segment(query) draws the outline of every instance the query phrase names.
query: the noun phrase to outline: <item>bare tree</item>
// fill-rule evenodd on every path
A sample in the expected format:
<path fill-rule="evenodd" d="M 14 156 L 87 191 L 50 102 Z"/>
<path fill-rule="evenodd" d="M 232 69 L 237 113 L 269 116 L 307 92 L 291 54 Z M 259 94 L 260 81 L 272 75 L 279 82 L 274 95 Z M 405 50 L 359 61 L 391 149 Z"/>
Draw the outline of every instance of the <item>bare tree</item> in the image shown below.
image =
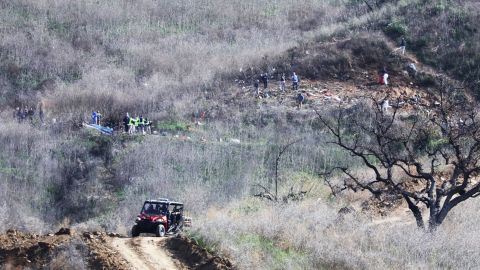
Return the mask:
<path fill-rule="evenodd" d="M 391 196 L 404 199 L 416 220 L 418 226 L 424 228 L 424 214 L 428 219 L 428 227 L 432 230 L 442 223 L 453 208 L 465 200 L 480 195 L 480 183 L 476 178 L 480 170 L 480 127 L 474 101 L 470 102 L 458 95 L 453 91 L 446 91 L 437 98 L 436 105 L 426 110 L 418 109 L 411 113 L 401 112 L 397 109 L 387 113 L 374 99 L 352 108 L 336 110 L 331 118 L 317 112 L 319 119 L 333 136 L 332 143 L 347 151 L 354 157 L 360 160 L 372 177 L 360 177 L 361 168 L 337 167 L 326 173 L 330 174 L 339 170 L 346 178 L 334 187 L 338 190 L 346 189 L 355 190 L 367 190 L 377 198 L 381 200 Z"/>
<path fill-rule="evenodd" d="M 279 166 L 280 160 L 282 156 L 287 150 L 289 147 L 296 143 L 300 141 L 300 139 L 297 139 L 282 146 L 276 157 L 274 167 L 275 172 L 274 177 L 275 190 L 275 194 L 273 195 L 269 189 L 264 186 L 260 184 L 258 184 L 254 185 L 264 190 L 262 192 L 253 196 L 259 197 L 266 198 L 273 201 L 278 201 L 278 192 L 279 170 Z M 300 195 L 304 195 L 307 191 L 301 191 L 297 194 L 296 195 L 293 191 L 293 187 L 292 187 L 289 192 L 286 196 L 285 198 L 291 197 L 295 197 Z"/>

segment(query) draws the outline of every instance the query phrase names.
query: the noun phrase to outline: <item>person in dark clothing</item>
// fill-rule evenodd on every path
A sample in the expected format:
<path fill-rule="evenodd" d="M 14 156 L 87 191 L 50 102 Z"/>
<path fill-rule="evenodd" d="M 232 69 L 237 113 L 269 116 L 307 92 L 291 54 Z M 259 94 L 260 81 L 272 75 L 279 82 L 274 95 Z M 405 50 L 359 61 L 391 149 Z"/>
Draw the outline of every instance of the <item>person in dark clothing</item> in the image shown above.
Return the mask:
<path fill-rule="evenodd" d="M 417 74 L 417 69 L 414 63 L 409 63 L 406 68 L 408 73 L 410 77 L 415 78 Z"/>
<path fill-rule="evenodd" d="M 405 38 L 402 37 L 400 44 L 400 50 L 402 51 L 402 55 L 405 54 L 406 43 Z"/>
<path fill-rule="evenodd" d="M 21 114 L 21 118 L 22 122 L 24 119 L 25 121 L 28 116 L 28 108 L 26 105 L 25 107 Z"/>
<path fill-rule="evenodd" d="M 296 98 L 297 103 L 298 107 L 298 108 L 302 108 L 303 103 L 304 105 L 305 99 L 305 95 L 304 97 L 303 93 L 299 93 Z"/>
<path fill-rule="evenodd" d="M 394 49 L 393 52 L 396 52 L 400 50 L 403 56 L 405 54 L 406 42 L 404 37 L 403 36 L 400 42 L 400 46 L 399 47 Z"/>
<path fill-rule="evenodd" d="M 139 132 L 142 132 L 140 133 L 145 134 L 145 127 L 144 129 L 145 125 L 144 127 L 145 122 L 144 124 L 144 119 L 142 115 L 140 115 L 138 127 L 139 128 Z"/>
<path fill-rule="evenodd" d="M 285 72 L 284 74 L 283 72 L 280 78 L 280 90 L 283 92 L 285 92 L 286 84 Z"/>
<path fill-rule="evenodd" d="M 262 73 L 260 77 L 263 84 L 265 90 L 268 86 L 268 74 L 266 73 L 263 74 Z"/>
<path fill-rule="evenodd" d="M 259 80 L 257 80 L 259 79 L 255 80 L 253 85 L 255 90 L 256 95 L 258 96 L 259 94 Z"/>
<path fill-rule="evenodd" d="M 128 111 L 123 119 L 124 129 L 126 133 L 128 133 L 129 127 L 130 117 Z"/>
<path fill-rule="evenodd" d="M 30 109 L 28 111 L 28 115 L 30 122 L 33 122 L 33 118 L 35 114 L 35 112 L 33 108 L 34 107 L 30 107 Z"/>
<path fill-rule="evenodd" d="M 38 112 L 39 118 L 41 123 L 44 123 L 44 115 L 43 106 L 43 102 L 40 102 L 38 108 L 39 106 Z"/>
<path fill-rule="evenodd" d="M 144 120 L 144 124 L 145 132 L 149 134 L 151 134 L 151 130 L 152 122 L 147 119 L 149 118 L 145 118 Z"/>

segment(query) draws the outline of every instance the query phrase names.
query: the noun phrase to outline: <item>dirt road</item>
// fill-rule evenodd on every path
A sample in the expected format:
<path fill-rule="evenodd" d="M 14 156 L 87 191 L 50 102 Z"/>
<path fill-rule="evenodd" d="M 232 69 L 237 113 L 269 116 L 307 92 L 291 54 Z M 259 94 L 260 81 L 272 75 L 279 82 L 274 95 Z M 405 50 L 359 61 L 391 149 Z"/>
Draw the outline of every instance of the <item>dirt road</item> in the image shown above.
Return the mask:
<path fill-rule="evenodd" d="M 126 261 L 131 265 L 132 269 L 146 270 L 169 269 L 186 269 L 179 262 L 175 262 L 172 257 L 164 247 L 165 239 L 167 238 L 157 237 L 138 237 L 134 238 L 113 238 L 111 242 L 112 247 L 117 250 Z"/>

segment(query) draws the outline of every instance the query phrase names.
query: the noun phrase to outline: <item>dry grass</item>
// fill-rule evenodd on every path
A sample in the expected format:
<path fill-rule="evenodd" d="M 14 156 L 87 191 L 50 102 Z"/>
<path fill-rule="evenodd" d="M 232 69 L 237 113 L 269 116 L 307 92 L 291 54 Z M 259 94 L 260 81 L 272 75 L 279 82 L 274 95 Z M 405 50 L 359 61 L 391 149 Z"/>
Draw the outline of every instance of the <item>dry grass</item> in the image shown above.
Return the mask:
<path fill-rule="evenodd" d="M 82 240 L 74 239 L 57 248 L 52 256 L 51 260 L 46 268 L 51 269 L 71 269 L 80 270 L 89 269 L 89 266 L 86 260 L 88 258 L 89 252 L 88 248 Z"/>
<path fill-rule="evenodd" d="M 172 2 L 148 0 L 137 2 L 119 0 L 109 4 L 92 1 L 21 1 L 13 3 L 3 3 L 2 25 L 9 29 L 2 41 L 2 52 L 5 58 L 5 67 L 8 71 L 2 79 L 8 85 L 21 90 L 25 95 L 17 95 L 8 100 L 9 104 L 32 103 L 38 102 L 40 96 L 33 90 L 45 80 L 52 79 L 58 83 L 45 97 L 50 100 L 48 110 L 52 113 L 84 113 L 96 108 L 113 117 L 125 110 L 144 112 L 152 112 L 162 109 L 181 97 L 183 104 L 189 103 L 199 95 L 198 91 L 215 81 L 217 76 L 225 70 L 238 70 L 243 67 L 258 64 L 264 55 L 280 54 L 298 41 L 306 20 L 312 28 L 333 22 L 341 13 L 343 8 L 340 4 L 329 1 L 320 2 L 305 0 L 295 2 L 287 1 L 191 1 L 185 0 Z"/>
<path fill-rule="evenodd" d="M 368 47 L 370 37 L 375 40 L 372 51 L 363 50 L 363 56 L 373 55 L 382 40 L 378 32 L 399 14 L 418 14 L 411 8 L 423 1 L 390 1 L 372 13 L 359 1 L 222 0 L 138 1 L 118 0 L 105 2 L 89 0 L 39 1 L 0 1 L 0 103 L 4 119 L 11 119 L 11 108 L 22 105 L 35 106 L 42 101 L 46 115 L 46 125 L 19 124 L 6 120 L 0 124 L 0 231 L 13 227 L 36 231 L 48 230 L 67 216 L 80 228 L 105 228 L 127 232 L 144 198 L 166 196 L 184 201 L 200 226 L 196 235 L 234 258 L 241 268 L 305 269 L 312 268 L 398 269 L 403 268 L 478 268 L 477 221 L 474 201 L 461 208 L 433 235 L 415 230 L 413 224 L 373 225 L 368 217 L 358 215 L 347 217 L 344 222 L 335 223 L 337 209 L 343 202 L 328 202 L 315 174 L 337 164 L 355 165 L 349 157 L 322 143 L 326 139 L 308 115 L 291 116 L 277 108 L 263 108 L 249 99 L 232 105 L 224 102 L 232 90 L 233 78 L 245 74 L 247 81 L 258 72 L 271 69 L 278 64 L 290 71 L 291 62 L 273 62 L 290 57 L 287 48 L 302 53 L 303 76 L 330 76 L 331 66 L 341 65 L 340 72 L 348 68 L 341 48 L 327 50 L 318 45 L 317 63 L 305 54 L 309 43 L 330 42 L 333 35 L 341 39 L 361 36 L 358 46 Z M 147 115 L 157 121 L 187 121 L 192 113 L 209 109 L 210 114 L 206 126 L 175 132 L 192 138 L 186 141 L 172 137 L 118 137 L 107 139 L 80 130 L 77 124 L 87 120 L 92 109 L 101 110 L 109 124 L 116 124 L 125 112 Z M 282 195 L 292 186 L 298 190 L 317 181 L 313 196 L 325 198 L 286 205 L 243 200 L 257 191 L 253 185 L 259 183 L 272 188 L 273 162 L 280 147 L 289 141 L 302 138 L 302 143 L 294 145 L 282 158 L 280 174 Z M 443 22 L 439 38 L 444 43 L 451 27 L 445 14 L 431 22 Z M 81 268 L 82 262 L 68 259 L 69 254 L 78 254 L 68 249 L 58 266 Z M 410 20 L 410 36 L 422 36 L 424 23 L 413 26 L 418 20 Z M 425 59 L 437 59 L 428 52 L 431 46 L 425 48 Z M 439 57 L 449 60 L 449 51 L 445 49 Z M 474 11 L 478 6 L 472 1 L 466 1 Z M 477 45 L 466 42 L 468 52 Z"/>
<path fill-rule="evenodd" d="M 192 235 L 198 239 L 232 257 L 241 269 L 261 268 L 266 269 L 282 269 L 281 265 L 287 265 L 289 269 L 444 269 L 465 269 L 476 268 L 480 263 L 478 256 L 479 231 L 476 227 L 478 206 L 474 201 L 467 203 L 462 210 L 455 211 L 451 219 L 435 233 L 428 233 L 417 229 L 413 219 L 406 219 L 404 223 L 373 223 L 369 217 L 361 213 L 349 214 L 340 220 L 335 210 L 340 206 L 321 200 L 308 200 L 297 204 L 275 205 L 259 201 L 250 200 L 228 205 L 226 208 L 209 211 L 197 224 L 201 224 Z"/>

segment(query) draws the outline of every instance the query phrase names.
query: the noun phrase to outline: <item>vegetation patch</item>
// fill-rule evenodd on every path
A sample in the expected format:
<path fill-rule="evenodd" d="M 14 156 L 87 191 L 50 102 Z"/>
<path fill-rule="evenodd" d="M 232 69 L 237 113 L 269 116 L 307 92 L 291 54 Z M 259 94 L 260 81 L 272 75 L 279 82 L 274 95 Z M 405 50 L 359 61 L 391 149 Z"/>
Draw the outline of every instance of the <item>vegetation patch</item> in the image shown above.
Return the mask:
<path fill-rule="evenodd" d="M 168 120 L 166 121 L 161 121 L 157 123 L 157 129 L 159 129 L 161 131 L 168 131 L 172 132 L 185 131 L 189 131 L 191 126 L 185 122 L 173 120 Z"/>
<path fill-rule="evenodd" d="M 255 249 L 264 254 L 272 260 L 271 269 L 285 269 L 285 265 L 291 264 L 291 261 L 303 261 L 303 257 L 305 257 L 305 253 L 289 247 L 282 247 L 276 243 L 272 240 L 262 236 L 254 234 L 241 234 L 238 239 L 238 245 L 245 245 L 250 248 Z"/>

